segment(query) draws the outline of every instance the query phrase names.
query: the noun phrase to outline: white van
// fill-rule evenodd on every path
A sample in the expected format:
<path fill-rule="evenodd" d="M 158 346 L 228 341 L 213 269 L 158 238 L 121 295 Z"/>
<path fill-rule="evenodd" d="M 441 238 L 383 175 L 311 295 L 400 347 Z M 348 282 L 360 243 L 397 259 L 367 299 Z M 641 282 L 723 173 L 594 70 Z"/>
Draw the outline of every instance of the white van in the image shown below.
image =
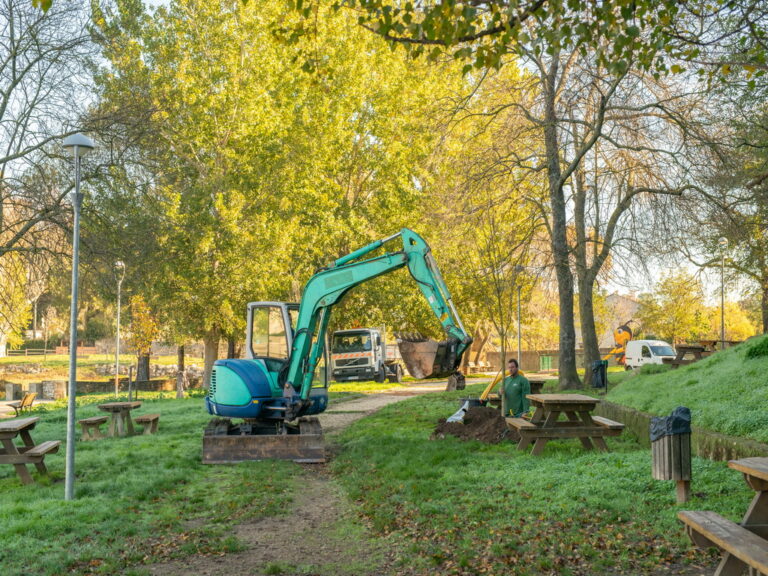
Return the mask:
<path fill-rule="evenodd" d="M 635 369 L 647 364 L 663 364 L 663 358 L 676 358 L 676 353 L 673 347 L 667 342 L 658 340 L 631 340 L 626 344 L 625 361 L 625 367 L 628 369 Z"/>

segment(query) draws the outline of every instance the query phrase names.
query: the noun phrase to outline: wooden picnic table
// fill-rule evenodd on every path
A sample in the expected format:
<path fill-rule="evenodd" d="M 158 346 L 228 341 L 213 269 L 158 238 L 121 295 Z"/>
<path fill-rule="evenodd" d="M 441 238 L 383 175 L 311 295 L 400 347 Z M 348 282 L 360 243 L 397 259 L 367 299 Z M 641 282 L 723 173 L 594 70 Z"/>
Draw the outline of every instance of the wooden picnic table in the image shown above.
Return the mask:
<path fill-rule="evenodd" d="M 690 364 L 710 355 L 712 352 L 702 345 L 696 344 L 682 344 L 675 346 L 676 358 L 663 358 L 662 361 L 665 364 L 671 364 L 675 368 L 684 365 Z M 688 355 L 692 355 L 693 359 L 685 358 Z"/>
<path fill-rule="evenodd" d="M 47 469 L 44 463 L 45 454 L 57 452 L 61 441 L 47 441 L 36 445 L 31 436 L 30 432 L 37 424 L 39 417 L 30 417 L 18 419 L 0 421 L 0 441 L 2 445 L 0 452 L 0 464 L 12 464 L 23 484 L 33 483 L 33 479 L 27 468 L 27 464 L 34 464 L 40 473 L 47 474 Z M 18 447 L 13 441 L 18 435 L 24 444 Z"/>
<path fill-rule="evenodd" d="M 601 400 L 589 396 L 578 394 L 530 394 L 526 396 L 536 409 L 530 421 L 520 418 L 506 418 L 507 424 L 517 430 L 521 437 L 517 449 L 524 450 L 533 442 L 532 454 L 536 455 L 540 454 L 550 439 L 569 438 L 578 438 L 585 449 L 593 449 L 593 444 L 600 450 L 609 451 L 603 437 L 620 435 L 624 427 L 623 424 L 590 414 Z M 565 416 L 565 420 L 560 419 L 561 414 Z"/>
<path fill-rule="evenodd" d="M 111 436 L 125 436 L 126 434 L 133 435 L 134 431 L 133 422 L 130 415 L 130 411 L 141 406 L 141 401 L 133 401 L 131 402 L 112 402 L 98 405 L 99 409 L 111 414 L 111 419 L 108 434 Z"/>
<path fill-rule="evenodd" d="M 730 467 L 743 473 L 746 482 L 756 493 L 741 522 L 737 524 L 711 511 L 678 511 L 678 518 L 685 523 L 687 532 L 694 544 L 702 548 L 717 547 L 723 552 L 722 559 L 715 572 L 715 576 L 729 576 L 743 574 L 749 569 L 750 574 L 768 574 L 768 458 L 760 457 L 752 457 L 728 462 Z"/>

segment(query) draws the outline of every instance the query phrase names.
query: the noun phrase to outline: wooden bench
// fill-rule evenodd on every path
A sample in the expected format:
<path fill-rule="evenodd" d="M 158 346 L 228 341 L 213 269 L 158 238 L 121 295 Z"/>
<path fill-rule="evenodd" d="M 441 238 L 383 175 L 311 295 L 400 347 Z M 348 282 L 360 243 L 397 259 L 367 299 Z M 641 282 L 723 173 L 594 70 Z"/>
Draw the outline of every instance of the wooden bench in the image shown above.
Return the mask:
<path fill-rule="evenodd" d="M 160 414 L 150 414 L 146 415 L 142 415 L 135 418 L 134 423 L 143 425 L 143 434 L 153 434 L 157 432 Z"/>
<path fill-rule="evenodd" d="M 686 530 L 695 545 L 702 548 L 715 547 L 721 549 L 726 553 L 715 575 L 740 574 L 750 567 L 756 570 L 761 574 L 768 574 L 768 542 L 746 528 L 727 519 L 714 512 L 708 511 L 680 511 L 677 516 L 686 526 Z"/>
<path fill-rule="evenodd" d="M 506 417 L 505 420 L 508 427 L 513 428 L 518 431 L 531 429 L 536 430 L 537 426 L 524 418 L 520 418 Z"/>
<path fill-rule="evenodd" d="M 591 416 L 594 423 L 598 425 L 606 428 L 610 430 L 623 430 L 625 426 L 623 423 L 617 422 L 604 417 L 598 416 Z"/>
<path fill-rule="evenodd" d="M 21 415 L 25 410 L 30 411 L 32 407 L 34 400 L 36 397 L 36 393 L 25 393 L 21 400 L 16 402 L 9 403 L 8 406 L 12 407 L 15 411 L 15 416 L 17 417 Z"/>
<path fill-rule="evenodd" d="M 41 463 L 47 454 L 58 452 L 61 442 L 62 441 L 46 441 L 22 452 L 27 460 L 33 463 Z"/>
<path fill-rule="evenodd" d="M 108 419 L 108 416 L 96 416 L 79 420 L 82 430 L 82 440 L 85 441 L 95 440 L 100 438 L 104 438 L 104 436 L 101 432 L 100 425 L 106 423 Z"/>

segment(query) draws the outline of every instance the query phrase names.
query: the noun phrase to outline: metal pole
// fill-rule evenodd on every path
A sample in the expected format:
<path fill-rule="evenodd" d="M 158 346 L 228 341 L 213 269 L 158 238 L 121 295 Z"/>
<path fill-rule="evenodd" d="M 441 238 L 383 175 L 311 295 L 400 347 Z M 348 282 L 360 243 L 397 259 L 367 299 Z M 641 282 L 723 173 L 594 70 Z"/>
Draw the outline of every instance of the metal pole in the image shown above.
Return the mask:
<path fill-rule="evenodd" d="M 519 366 L 522 362 L 521 351 L 521 287 L 518 283 L 517 290 L 517 359 Z"/>
<path fill-rule="evenodd" d="M 725 334 L 724 311 L 724 269 L 725 253 L 723 250 L 721 265 L 721 350 L 725 349 Z"/>
<path fill-rule="evenodd" d="M 119 365 L 120 343 L 120 323 L 121 301 L 121 288 L 122 278 L 118 279 L 117 302 L 116 332 L 115 370 L 115 397 L 117 398 L 119 394 Z"/>
<path fill-rule="evenodd" d="M 65 491 L 65 500 L 74 500 L 75 451 L 76 391 L 77 347 L 77 317 L 79 250 L 79 239 L 80 213 L 82 198 L 80 191 L 80 154 L 76 145 L 74 152 L 75 162 L 75 190 L 73 206 L 74 214 L 73 237 L 72 274 L 70 323 L 70 340 L 68 398 L 66 446 Z"/>

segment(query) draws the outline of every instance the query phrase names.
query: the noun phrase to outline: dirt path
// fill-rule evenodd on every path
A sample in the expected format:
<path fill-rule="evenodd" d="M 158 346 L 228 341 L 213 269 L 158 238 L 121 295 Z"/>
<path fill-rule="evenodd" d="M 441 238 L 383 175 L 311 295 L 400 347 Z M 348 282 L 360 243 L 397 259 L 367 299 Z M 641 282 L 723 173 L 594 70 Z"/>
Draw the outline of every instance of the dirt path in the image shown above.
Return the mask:
<path fill-rule="evenodd" d="M 355 517 L 350 504 L 340 488 L 326 472 L 324 465 L 306 465 L 300 479 L 302 489 L 297 491 L 289 513 L 282 516 L 264 518 L 234 526 L 233 533 L 246 549 L 242 552 L 215 557 L 205 556 L 193 556 L 177 561 L 147 566 L 148 574 L 160 576 L 265 576 L 269 575 L 340 576 L 352 576 L 381 575 L 389 573 L 392 552 L 380 541 L 371 539 Z M 391 394 L 375 394 L 333 405 L 319 417 L 325 433 L 333 434 L 389 404 L 403 400 L 415 393 L 400 392 Z"/>

